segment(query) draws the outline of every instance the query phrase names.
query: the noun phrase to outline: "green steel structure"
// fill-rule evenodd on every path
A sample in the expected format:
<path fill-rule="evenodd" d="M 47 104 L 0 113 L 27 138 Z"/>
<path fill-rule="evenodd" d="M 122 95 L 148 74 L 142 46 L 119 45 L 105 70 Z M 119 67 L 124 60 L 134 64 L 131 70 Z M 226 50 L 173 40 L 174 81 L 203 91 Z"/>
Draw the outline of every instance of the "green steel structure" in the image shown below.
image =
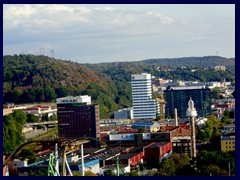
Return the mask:
<path fill-rule="evenodd" d="M 57 163 L 56 165 L 56 157 L 52 151 L 49 156 L 48 172 L 48 176 L 60 176 L 58 169 L 56 167 Z"/>
<path fill-rule="evenodd" d="M 49 160 L 48 167 L 48 176 L 60 176 L 58 158 L 58 152 L 61 152 L 63 157 L 64 157 L 63 160 L 66 161 L 61 163 L 65 166 L 62 169 L 62 175 L 65 176 L 66 174 L 65 163 L 71 175 L 72 174 L 68 164 L 66 160 L 66 147 L 77 146 L 80 150 L 79 146 L 81 146 L 81 150 L 83 154 L 82 144 L 90 141 L 94 141 L 105 147 L 110 150 L 110 154 L 111 154 L 116 163 L 117 170 L 117 174 L 119 177 L 120 168 L 122 173 L 123 171 L 124 173 L 123 165 L 114 152 L 108 145 L 97 138 L 91 137 L 81 137 L 79 138 L 72 138 L 68 139 L 58 138 L 51 140 L 32 140 L 25 142 L 18 147 L 3 163 L 3 167 L 5 167 L 10 161 L 14 159 L 20 150 L 25 146 L 32 143 L 44 143 L 48 142 L 49 143 L 53 143 L 55 146 L 55 150 L 54 152 L 50 152 L 48 162 Z M 39 161 L 28 166 L 35 165 L 39 164 L 45 161 Z M 82 173 L 84 177 L 84 172 L 82 172 Z"/>

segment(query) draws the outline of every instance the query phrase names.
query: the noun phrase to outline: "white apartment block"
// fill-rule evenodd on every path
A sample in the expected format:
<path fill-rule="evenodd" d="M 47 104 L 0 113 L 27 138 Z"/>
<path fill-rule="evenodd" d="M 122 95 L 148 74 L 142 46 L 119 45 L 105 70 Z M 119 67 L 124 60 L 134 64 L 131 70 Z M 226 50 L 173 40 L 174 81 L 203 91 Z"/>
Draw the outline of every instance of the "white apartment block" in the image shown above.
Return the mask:
<path fill-rule="evenodd" d="M 152 99 L 152 82 L 151 74 L 143 73 L 141 74 L 137 74 L 131 75 L 132 98 L 133 114 L 133 118 L 136 119 L 155 119 L 156 117 L 159 113 L 159 105 L 157 101 Z"/>

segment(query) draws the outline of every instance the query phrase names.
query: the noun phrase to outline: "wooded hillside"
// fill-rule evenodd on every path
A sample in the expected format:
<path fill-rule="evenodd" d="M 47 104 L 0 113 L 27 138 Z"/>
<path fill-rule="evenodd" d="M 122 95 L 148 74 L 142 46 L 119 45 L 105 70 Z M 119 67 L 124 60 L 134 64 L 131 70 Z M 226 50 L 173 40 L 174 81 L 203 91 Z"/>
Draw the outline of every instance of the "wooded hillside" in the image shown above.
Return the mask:
<path fill-rule="evenodd" d="M 93 103 L 100 104 L 100 112 L 101 118 L 108 118 L 113 117 L 113 112 L 118 109 L 129 107 L 131 107 L 131 74 L 142 73 L 150 73 L 157 78 L 161 78 L 175 80 L 198 81 L 202 82 L 217 81 L 230 81 L 234 83 L 235 79 L 234 73 L 229 71 L 213 71 L 212 66 L 213 64 L 209 62 L 209 68 L 198 63 L 198 61 L 204 61 L 200 58 L 197 57 L 196 64 L 194 59 L 185 58 L 192 62 L 187 64 L 192 66 L 183 67 L 185 60 L 178 60 L 178 66 L 171 66 L 171 61 L 167 64 L 162 64 L 162 62 L 167 62 L 167 59 L 158 63 L 158 60 L 149 60 L 138 62 L 123 62 L 119 63 L 115 62 L 111 63 L 89 64 L 81 64 L 74 62 L 54 59 L 46 56 L 24 55 L 15 55 L 13 56 L 4 56 L 3 69 L 4 67 L 3 78 L 3 103 L 12 102 L 16 104 L 21 103 L 46 102 L 54 102 L 56 98 L 68 96 L 87 95 L 91 96 Z M 216 65 L 233 65 L 236 63 L 231 60 L 221 57 L 218 64 L 216 59 L 214 61 Z M 209 58 L 203 57 L 205 62 Z M 207 63 L 201 63 L 205 65 Z M 230 66 L 234 68 L 236 66 Z"/>

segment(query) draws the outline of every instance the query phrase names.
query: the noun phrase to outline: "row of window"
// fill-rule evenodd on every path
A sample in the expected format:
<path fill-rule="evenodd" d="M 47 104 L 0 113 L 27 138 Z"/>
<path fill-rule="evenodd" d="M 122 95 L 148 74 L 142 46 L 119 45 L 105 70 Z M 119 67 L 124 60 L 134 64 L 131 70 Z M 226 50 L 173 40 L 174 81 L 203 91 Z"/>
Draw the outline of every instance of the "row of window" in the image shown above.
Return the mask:
<path fill-rule="evenodd" d="M 235 144 L 235 142 L 227 142 L 224 144 Z"/>
<path fill-rule="evenodd" d="M 235 149 L 235 146 L 226 146 L 226 149 Z"/>

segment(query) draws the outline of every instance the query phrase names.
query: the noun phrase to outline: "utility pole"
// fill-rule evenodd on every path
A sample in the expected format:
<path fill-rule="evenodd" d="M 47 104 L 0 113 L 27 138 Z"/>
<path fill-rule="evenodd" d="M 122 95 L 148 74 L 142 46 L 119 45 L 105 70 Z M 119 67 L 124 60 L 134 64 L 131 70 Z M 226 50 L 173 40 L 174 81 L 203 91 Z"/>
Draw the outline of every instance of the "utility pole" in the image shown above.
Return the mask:
<path fill-rule="evenodd" d="M 84 161 L 83 148 L 83 144 L 81 144 L 81 165 L 82 169 L 81 167 L 82 172 L 82 176 L 84 176 Z"/>
<path fill-rule="evenodd" d="M 62 176 L 66 176 L 66 163 L 65 165 L 66 161 L 66 153 L 67 147 L 65 146 L 63 150 L 62 159 Z"/>

